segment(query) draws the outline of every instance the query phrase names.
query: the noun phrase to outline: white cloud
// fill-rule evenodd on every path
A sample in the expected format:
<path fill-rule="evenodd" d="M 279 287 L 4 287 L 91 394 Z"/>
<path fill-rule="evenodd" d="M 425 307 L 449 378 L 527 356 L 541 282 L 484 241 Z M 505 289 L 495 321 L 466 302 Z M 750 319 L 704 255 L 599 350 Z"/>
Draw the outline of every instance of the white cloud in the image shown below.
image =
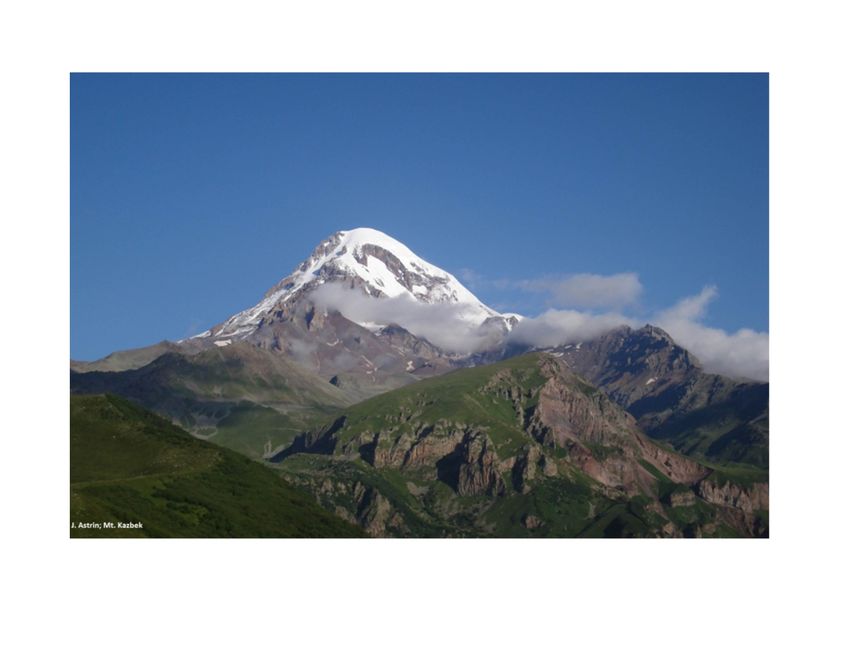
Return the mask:
<path fill-rule="evenodd" d="M 641 295 L 643 288 L 637 273 L 621 273 L 613 275 L 575 274 L 564 277 L 548 277 L 516 282 L 516 287 L 531 292 L 548 293 L 548 304 L 559 307 L 592 308 L 620 308 L 635 303 Z"/>
<path fill-rule="evenodd" d="M 524 318 L 514 329 L 509 338 L 512 342 L 538 348 L 549 347 L 590 340 L 620 325 L 638 325 L 636 322 L 619 314 L 611 313 L 597 315 L 570 310 L 561 310 L 551 309 L 534 318 Z"/>
<path fill-rule="evenodd" d="M 639 321 L 614 311 L 597 313 L 566 309 L 550 309 L 536 317 L 524 317 L 507 338 L 513 343 L 541 348 L 590 340 L 618 326 L 626 325 L 637 328 L 649 322 L 666 330 L 676 342 L 693 353 L 702 363 L 707 371 L 724 375 L 762 380 L 768 380 L 768 333 L 744 329 L 731 333 L 704 325 L 702 321 L 709 305 L 719 294 L 716 286 L 706 286 L 699 294 L 682 299 L 673 306 Z M 478 327 L 467 322 L 463 315 L 464 304 L 426 304 L 404 296 L 387 299 L 374 298 L 342 286 L 326 284 L 313 292 L 312 301 L 321 306 L 338 311 L 353 321 L 385 325 L 396 324 L 448 352 L 464 354 L 486 350 L 502 340 L 503 332 L 495 327 Z M 634 279 L 621 284 L 633 286 L 641 286 L 634 274 Z M 626 275 L 614 275 L 603 280 Z"/>
<path fill-rule="evenodd" d="M 674 320 L 682 319 L 685 320 L 694 320 L 701 319 L 706 314 L 708 304 L 716 298 L 718 294 L 718 289 L 715 285 L 704 286 L 701 292 L 697 295 L 681 299 L 674 306 L 659 313 L 659 316 Z"/>
<path fill-rule="evenodd" d="M 381 325 L 396 324 L 448 352 L 457 353 L 471 353 L 491 347 L 502 339 L 502 330 L 486 327 L 479 327 L 466 321 L 465 311 L 471 307 L 464 304 L 429 304 L 417 301 L 406 295 L 390 298 L 373 298 L 361 292 L 339 285 L 325 284 L 315 290 L 310 297 L 315 304 L 333 310 L 337 310 L 350 320 L 360 323 L 373 323 Z"/>
<path fill-rule="evenodd" d="M 652 319 L 655 324 L 668 332 L 676 342 L 696 355 L 707 371 L 735 377 L 740 377 L 767 381 L 769 376 L 769 333 L 743 328 L 733 333 L 706 326 L 700 322 L 706 313 L 708 304 L 719 295 L 716 286 L 706 286 L 698 295 L 682 299 L 672 307 L 659 313 Z"/>
<path fill-rule="evenodd" d="M 734 377 L 768 381 L 769 372 L 769 334 L 744 328 L 732 333 L 706 326 L 702 321 L 710 303 L 720 295 L 717 287 L 709 284 L 699 294 L 681 299 L 672 307 L 658 312 L 641 322 L 614 312 L 596 314 L 577 311 L 552 309 L 534 318 L 526 318 L 515 328 L 510 337 L 513 342 L 542 348 L 592 339 L 620 325 L 627 325 L 637 329 L 648 322 L 667 331 L 677 343 L 687 349 L 699 359 L 706 371 Z"/>

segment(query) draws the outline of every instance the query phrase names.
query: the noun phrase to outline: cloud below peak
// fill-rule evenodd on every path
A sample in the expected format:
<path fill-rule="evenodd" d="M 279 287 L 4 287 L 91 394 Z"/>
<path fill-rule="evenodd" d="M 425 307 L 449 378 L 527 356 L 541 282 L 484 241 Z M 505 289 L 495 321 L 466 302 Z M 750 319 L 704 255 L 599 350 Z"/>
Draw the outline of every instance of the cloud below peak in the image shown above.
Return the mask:
<path fill-rule="evenodd" d="M 699 321 L 705 316 L 708 304 L 720 294 L 716 286 L 705 286 L 699 294 L 682 299 L 673 306 L 656 314 L 654 322 L 669 333 L 676 342 L 694 354 L 707 371 L 735 377 L 767 381 L 769 377 L 769 336 L 767 332 L 759 332 L 746 328 L 730 333 L 720 329 L 706 326 Z"/>
<path fill-rule="evenodd" d="M 708 372 L 749 379 L 768 380 L 769 333 L 743 328 L 732 333 L 703 324 L 710 304 L 719 297 L 718 287 L 707 285 L 698 294 L 682 298 L 672 306 L 637 319 L 617 312 L 613 308 L 636 300 L 643 289 L 637 275 L 629 274 L 602 276 L 596 275 L 573 275 L 563 280 L 531 280 L 532 289 L 548 291 L 557 301 L 597 308 L 605 304 L 607 310 L 579 310 L 571 308 L 551 308 L 534 317 L 523 317 L 507 336 L 500 327 L 476 326 L 465 317 L 464 305 L 456 303 L 422 303 L 405 296 L 387 299 L 374 298 L 342 286 L 324 284 L 314 292 L 312 298 L 318 305 L 341 311 L 343 315 L 358 323 L 397 324 L 448 352 L 464 354 L 486 350 L 502 342 L 505 335 L 508 342 L 529 347 L 545 348 L 591 340 L 623 324 L 635 329 L 650 323 L 665 329 L 676 342 L 694 354 Z M 611 287 L 613 297 L 600 295 L 602 286 Z"/>

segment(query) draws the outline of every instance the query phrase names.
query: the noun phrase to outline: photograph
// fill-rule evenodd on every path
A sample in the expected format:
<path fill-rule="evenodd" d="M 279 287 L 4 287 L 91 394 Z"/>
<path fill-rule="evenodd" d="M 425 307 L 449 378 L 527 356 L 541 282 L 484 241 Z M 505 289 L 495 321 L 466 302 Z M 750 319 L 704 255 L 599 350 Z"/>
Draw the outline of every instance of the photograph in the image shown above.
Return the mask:
<path fill-rule="evenodd" d="M 525 538 L 615 539 L 769 538 L 769 73 L 124 73 L 70 73 L 70 314 L 69 497 L 71 538 Z"/>
<path fill-rule="evenodd" d="M 428 648 L 588 645 L 658 647 L 699 642 L 709 648 L 862 644 L 854 586 L 863 579 L 856 500 L 861 351 L 851 331 L 860 318 L 862 94 L 860 22 L 852 4 L 625 2 L 372 2 L 126 3 L 84 0 L 74 3 L 17 3 L 3 9 L 2 250 L 6 363 L 2 535 L 5 545 L 3 646 L 246 646 Z"/>

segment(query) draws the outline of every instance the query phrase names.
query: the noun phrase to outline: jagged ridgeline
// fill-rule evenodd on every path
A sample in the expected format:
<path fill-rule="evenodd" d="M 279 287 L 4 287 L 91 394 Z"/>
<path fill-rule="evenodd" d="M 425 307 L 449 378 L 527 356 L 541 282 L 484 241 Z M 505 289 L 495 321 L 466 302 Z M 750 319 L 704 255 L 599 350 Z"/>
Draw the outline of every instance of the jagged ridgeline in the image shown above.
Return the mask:
<path fill-rule="evenodd" d="M 491 365 L 460 370 L 383 394 L 350 407 L 321 428 L 298 436 L 291 446 L 272 459 L 288 481 L 312 493 L 322 505 L 378 536 L 568 536 L 644 537 L 669 536 L 750 536 L 767 534 L 767 473 L 756 468 L 718 469 L 679 454 L 652 441 L 639 430 L 633 417 L 551 354 L 532 353 Z"/>

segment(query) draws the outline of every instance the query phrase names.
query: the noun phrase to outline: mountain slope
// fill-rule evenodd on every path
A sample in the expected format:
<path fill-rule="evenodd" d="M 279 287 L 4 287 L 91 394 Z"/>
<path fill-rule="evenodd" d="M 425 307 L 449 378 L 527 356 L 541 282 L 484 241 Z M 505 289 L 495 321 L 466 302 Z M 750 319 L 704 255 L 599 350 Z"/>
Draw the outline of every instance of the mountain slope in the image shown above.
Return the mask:
<path fill-rule="evenodd" d="M 340 407 L 464 367 L 486 364 L 531 350 L 511 344 L 511 332 L 519 328 L 520 316 L 498 313 L 482 303 L 449 273 L 421 259 L 403 244 L 376 230 L 362 228 L 334 233 L 317 246 L 310 257 L 268 291 L 258 304 L 191 338 L 113 354 L 95 363 L 73 363 L 72 391 L 83 393 L 115 392 L 156 410 L 196 433 L 255 457 L 270 456 L 291 444 L 298 432 L 308 430 Z M 768 462 L 768 384 L 742 381 L 705 373 L 696 359 L 659 328 L 648 326 L 635 330 L 623 326 L 589 341 L 548 350 L 634 416 L 641 430 L 691 456 L 717 463 L 740 463 L 766 469 Z"/>
<path fill-rule="evenodd" d="M 441 339 L 459 342 L 472 336 L 487 346 L 499 343 L 518 320 L 516 315 L 502 315 L 482 303 L 452 275 L 420 258 L 400 242 L 369 227 L 334 233 L 317 246 L 310 257 L 268 291 L 260 302 L 200 334 L 179 343 L 187 352 L 244 342 L 284 355 L 344 389 L 356 400 L 459 367 L 468 353 L 458 348 L 446 349 L 428 339 L 445 328 L 448 334 Z M 400 313 L 409 312 L 421 332 L 411 331 L 400 325 Z M 423 326 L 432 317 L 445 312 L 451 327 Z M 465 335 L 452 333 L 453 326 Z"/>
<path fill-rule="evenodd" d="M 346 537 L 361 535 L 359 529 L 323 510 L 310 498 L 279 479 L 267 467 L 253 462 L 233 452 L 196 439 L 157 416 L 118 397 L 100 396 L 72 396 L 70 415 L 71 425 L 70 452 L 72 537 L 123 537 L 136 536 L 169 537 Z M 89 528 L 86 523 L 141 524 L 140 528 Z"/>
<path fill-rule="evenodd" d="M 70 365 L 72 370 L 79 373 L 94 371 L 109 372 L 137 369 L 147 365 L 166 353 L 183 353 L 193 351 L 187 347 L 170 341 L 164 341 L 145 347 L 114 352 L 105 357 L 95 361 L 71 361 Z"/>
<path fill-rule="evenodd" d="M 195 355 L 165 354 L 144 367 L 130 371 L 71 373 L 71 388 L 73 393 L 83 394 L 114 393 L 170 418 L 179 424 L 205 438 L 255 457 L 260 457 L 290 442 L 302 427 L 352 401 L 344 392 L 283 356 L 243 343 L 228 347 L 207 349 Z"/>
<path fill-rule="evenodd" d="M 653 438 L 665 440 L 683 453 L 715 461 L 748 463 L 765 469 L 768 464 L 768 387 L 766 383 L 738 380 L 704 372 L 696 358 L 680 346 L 662 329 L 650 325 L 636 330 L 625 326 L 613 330 L 593 340 L 552 350 L 575 371 L 595 384 L 636 418 L 641 428 Z"/>
<path fill-rule="evenodd" d="M 749 485 L 730 495 L 741 475 L 721 474 L 653 443 L 638 429 L 633 418 L 591 385 L 574 374 L 558 359 L 546 354 L 529 354 L 488 366 L 461 370 L 411 385 L 349 407 L 325 426 L 299 437 L 275 459 L 288 480 L 313 492 L 323 505 L 360 524 L 372 535 L 433 536 L 607 535 L 611 536 L 748 535 L 762 533 L 762 508 L 767 508 L 767 488 L 762 473 L 748 473 Z"/>

